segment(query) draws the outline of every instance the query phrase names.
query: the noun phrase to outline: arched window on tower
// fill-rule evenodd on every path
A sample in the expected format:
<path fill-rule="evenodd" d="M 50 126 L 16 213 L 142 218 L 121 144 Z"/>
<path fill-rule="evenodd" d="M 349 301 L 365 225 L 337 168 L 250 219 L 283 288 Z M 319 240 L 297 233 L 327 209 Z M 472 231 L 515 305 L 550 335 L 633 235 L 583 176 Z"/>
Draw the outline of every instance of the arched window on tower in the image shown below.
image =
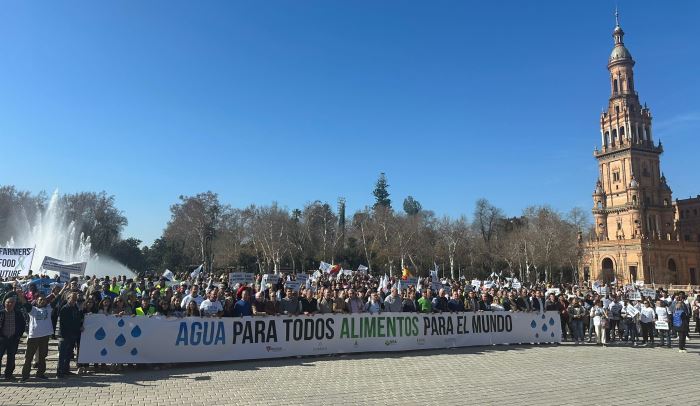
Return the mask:
<path fill-rule="evenodd" d="M 609 146 L 610 142 L 610 134 L 607 130 L 604 135 L 604 139 L 605 145 L 603 145 L 607 148 Z"/>
<path fill-rule="evenodd" d="M 620 127 L 619 129 L 619 133 L 621 142 L 625 139 L 625 127 Z"/>
<path fill-rule="evenodd" d="M 617 130 L 613 129 L 612 132 L 611 146 L 615 146 L 617 142 Z"/>
<path fill-rule="evenodd" d="M 616 79 L 614 79 L 613 86 L 613 93 L 616 94 L 617 94 L 619 90 L 618 89 L 618 80 Z"/>
<path fill-rule="evenodd" d="M 649 126 L 645 126 L 645 137 L 646 141 L 651 141 L 651 137 L 650 128 Z"/>

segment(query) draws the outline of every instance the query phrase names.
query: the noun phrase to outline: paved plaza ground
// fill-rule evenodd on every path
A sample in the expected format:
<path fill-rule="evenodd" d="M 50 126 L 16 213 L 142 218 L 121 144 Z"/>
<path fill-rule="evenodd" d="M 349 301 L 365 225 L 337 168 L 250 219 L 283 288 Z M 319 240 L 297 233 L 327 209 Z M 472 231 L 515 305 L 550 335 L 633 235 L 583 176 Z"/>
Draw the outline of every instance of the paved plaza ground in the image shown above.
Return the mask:
<path fill-rule="evenodd" d="M 54 378 L 57 358 L 56 341 L 51 342 L 48 370 L 52 379 L 45 381 L 31 380 L 26 383 L 0 383 L 0 404 L 5 405 L 209 405 L 269 404 L 274 405 L 303 404 L 432 404 L 517 405 L 524 404 L 567 405 L 698 404 L 697 386 L 700 369 L 700 338 L 693 333 L 686 353 L 679 353 L 677 348 L 637 348 L 621 345 L 604 348 L 591 345 L 496 346 L 392 353 L 379 353 L 206 364 L 190 364 L 157 369 L 147 367 L 115 373 L 92 373 L 59 381 Z M 24 355 L 19 353 L 16 374 L 21 368 Z"/>

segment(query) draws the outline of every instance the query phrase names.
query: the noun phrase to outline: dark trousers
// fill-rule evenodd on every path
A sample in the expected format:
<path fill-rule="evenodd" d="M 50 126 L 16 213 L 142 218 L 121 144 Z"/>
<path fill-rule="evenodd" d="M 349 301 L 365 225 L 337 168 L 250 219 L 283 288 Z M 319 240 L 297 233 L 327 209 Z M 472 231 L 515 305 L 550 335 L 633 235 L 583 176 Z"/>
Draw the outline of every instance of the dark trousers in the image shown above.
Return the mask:
<path fill-rule="evenodd" d="M 685 345 L 686 341 L 687 331 L 685 328 L 682 328 L 674 327 L 674 330 L 677 332 L 678 336 L 678 340 L 679 350 L 685 350 Z"/>
<path fill-rule="evenodd" d="M 648 339 L 650 341 L 653 346 L 654 343 L 654 335 L 653 333 L 654 329 L 653 324 L 652 322 L 644 323 L 645 322 L 641 323 L 642 332 L 643 344 L 646 344 Z"/>
<path fill-rule="evenodd" d="M 607 329 L 606 330 L 606 338 L 608 343 L 611 342 L 615 341 L 615 339 L 616 331 L 621 337 L 620 324 L 620 320 L 613 320 L 609 319 L 609 325 Z"/>
<path fill-rule="evenodd" d="M 6 378 L 12 376 L 15 368 L 15 358 L 20 341 L 19 337 L 0 337 L 0 363 L 2 360 L 3 355 L 6 355 L 6 361 L 4 375 Z"/>
<path fill-rule="evenodd" d="M 59 341 L 59 358 L 57 370 L 57 374 L 65 374 L 69 372 L 70 368 L 70 361 L 78 336 L 63 336 Z"/>
<path fill-rule="evenodd" d="M 45 374 L 46 368 L 46 358 L 48 354 L 49 336 L 42 337 L 30 338 L 27 341 L 27 347 L 25 355 L 25 359 L 22 371 L 22 376 L 28 378 L 30 374 L 32 361 L 34 357 L 34 355 L 38 353 L 37 368 L 37 376 L 41 376 Z"/>
<path fill-rule="evenodd" d="M 53 331 L 52 335 L 55 336 L 55 333 L 58 321 L 58 309 L 56 308 L 55 307 L 52 311 L 51 315 L 51 319 L 53 330 Z"/>

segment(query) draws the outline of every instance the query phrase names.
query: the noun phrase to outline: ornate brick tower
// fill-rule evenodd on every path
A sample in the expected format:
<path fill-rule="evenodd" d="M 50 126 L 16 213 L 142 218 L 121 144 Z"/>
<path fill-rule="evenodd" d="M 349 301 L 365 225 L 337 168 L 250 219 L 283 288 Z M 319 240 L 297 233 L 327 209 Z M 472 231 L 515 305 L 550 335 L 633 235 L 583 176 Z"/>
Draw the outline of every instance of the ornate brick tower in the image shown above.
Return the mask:
<path fill-rule="evenodd" d="M 613 32 L 614 46 L 607 65 L 610 75 L 610 96 L 607 111 L 602 113 L 600 118 L 601 134 L 601 149 L 594 152 L 599 164 L 599 180 L 595 188 L 593 213 L 596 221 L 596 233 L 599 240 L 618 239 L 660 238 L 674 239 L 674 215 L 670 190 L 660 169 L 660 156 L 663 151 L 660 141 L 655 146 L 652 134 L 652 118 L 649 108 L 641 105 L 634 84 L 633 67 L 635 63 L 623 42 L 624 32 L 619 24 L 619 18 L 616 13 L 616 26 Z"/>
<path fill-rule="evenodd" d="M 587 278 L 605 281 L 622 280 L 628 282 L 639 279 L 668 283 L 676 283 L 687 278 L 681 276 L 676 269 L 694 264 L 688 279 L 694 279 L 700 250 L 694 249 L 693 255 L 682 254 L 685 245 L 678 241 L 677 230 L 676 208 L 672 199 L 672 192 L 660 167 L 660 159 L 663 149 L 660 141 L 655 145 L 652 129 L 652 118 L 650 110 L 646 105 L 641 105 L 635 88 L 633 67 L 635 63 L 623 40 L 624 34 L 619 22 L 619 14 L 615 12 L 616 24 L 613 32 L 614 46 L 607 65 L 610 76 L 610 95 L 607 110 L 600 115 L 601 147 L 593 152 L 598 163 L 599 174 L 593 195 L 593 214 L 595 222 L 595 240 L 588 243 L 584 263 L 584 274 Z M 643 266 L 643 272 L 637 271 Z"/>

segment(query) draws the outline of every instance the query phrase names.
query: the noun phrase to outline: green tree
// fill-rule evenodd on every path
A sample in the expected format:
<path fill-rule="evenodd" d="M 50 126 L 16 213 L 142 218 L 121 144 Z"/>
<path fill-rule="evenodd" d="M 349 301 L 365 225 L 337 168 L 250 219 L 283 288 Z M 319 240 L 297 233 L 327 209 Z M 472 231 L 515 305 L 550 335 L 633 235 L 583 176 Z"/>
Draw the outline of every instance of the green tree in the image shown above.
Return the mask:
<path fill-rule="evenodd" d="M 388 191 L 389 186 L 384 172 L 381 172 L 377 181 L 374 188 L 373 194 L 376 200 L 374 206 L 374 208 L 382 207 L 386 208 L 391 209 L 391 201 L 389 197 L 390 195 Z"/>
<path fill-rule="evenodd" d="M 139 271 L 145 271 L 145 258 L 143 252 L 140 247 L 142 241 L 135 238 L 128 238 L 118 242 L 111 247 L 109 254 L 111 257 L 120 262 L 132 270 Z"/>
<path fill-rule="evenodd" d="M 403 208 L 406 214 L 410 216 L 416 215 L 416 214 L 420 213 L 422 209 L 422 205 L 416 200 L 411 196 L 409 194 L 409 196 L 405 198 L 403 204 Z"/>

